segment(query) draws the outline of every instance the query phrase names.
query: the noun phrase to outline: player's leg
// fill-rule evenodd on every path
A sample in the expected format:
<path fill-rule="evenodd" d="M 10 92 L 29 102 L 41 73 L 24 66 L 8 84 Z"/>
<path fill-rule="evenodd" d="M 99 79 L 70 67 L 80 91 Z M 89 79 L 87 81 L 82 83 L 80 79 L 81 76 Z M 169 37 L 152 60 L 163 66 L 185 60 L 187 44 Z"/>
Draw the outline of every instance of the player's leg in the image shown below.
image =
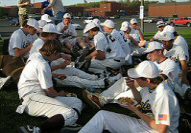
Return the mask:
<path fill-rule="evenodd" d="M 155 131 L 153 130 L 148 126 L 142 120 L 131 117 L 124 115 L 111 112 L 105 111 L 99 111 L 83 128 L 78 132 L 81 133 L 90 133 L 88 132 L 95 133 L 102 133 L 103 130 L 108 130 L 109 132 L 116 133 L 152 133 L 150 132 L 155 133 Z"/>

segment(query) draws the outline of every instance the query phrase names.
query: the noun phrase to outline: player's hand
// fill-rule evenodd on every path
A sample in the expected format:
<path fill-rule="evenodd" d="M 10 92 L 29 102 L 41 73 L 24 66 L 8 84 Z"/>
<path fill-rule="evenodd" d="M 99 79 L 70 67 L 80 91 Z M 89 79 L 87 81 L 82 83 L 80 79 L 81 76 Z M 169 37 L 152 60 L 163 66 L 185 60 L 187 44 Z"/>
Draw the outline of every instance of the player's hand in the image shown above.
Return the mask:
<path fill-rule="evenodd" d="M 65 66 L 70 65 L 71 61 L 70 60 L 66 60 L 63 62 L 67 65 Z"/>
<path fill-rule="evenodd" d="M 128 87 L 132 89 L 136 89 L 135 84 L 135 80 L 130 78 L 126 78 L 126 83 Z"/>
<path fill-rule="evenodd" d="M 66 96 L 68 93 L 64 91 L 60 91 L 58 94 L 60 95 L 58 96 Z"/>
<path fill-rule="evenodd" d="M 56 78 L 63 80 L 66 79 L 67 76 L 63 74 L 53 74 L 53 77 Z"/>

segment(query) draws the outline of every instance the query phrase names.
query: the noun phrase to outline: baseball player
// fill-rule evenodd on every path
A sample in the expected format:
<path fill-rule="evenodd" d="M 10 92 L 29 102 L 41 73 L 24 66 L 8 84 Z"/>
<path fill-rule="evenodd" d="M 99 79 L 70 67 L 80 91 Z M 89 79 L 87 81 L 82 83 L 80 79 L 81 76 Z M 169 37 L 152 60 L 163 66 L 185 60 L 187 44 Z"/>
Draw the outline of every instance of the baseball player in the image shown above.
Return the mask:
<path fill-rule="evenodd" d="M 187 63 L 189 60 L 189 58 L 186 53 L 189 53 L 183 50 L 185 49 L 181 48 L 183 47 L 179 45 L 174 45 L 173 43 L 175 38 L 174 34 L 170 32 L 164 32 L 163 35 L 162 40 L 164 45 L 165 51 L 166 49 L 165 54 L 165 56 L 172 59 L 173 60 L 179 63 L 180 63 L 181 69 L 182 70 L 181 79 L 182 83 L 189 84 L 187 78 L 187 70 L 188 68 Z"/>
<path fill-rule="evenodd" d="M 144 36 L 139 26 L 138 27 L 138 23 L 136 19 L 134 18 L 130 20 L 130 22 L 132 29 L 130 35 L 131 33 L 131 35 L 137 42 L 144 41 Z"/>
<path fill-rule="evenodd" d="M 158 31 L 157 32 L 151 40 L 152 41 L 156 40 L 160 40 L 161 36 L 161 32 L 162 32 L 166 25 L 164 21 L 158 21 L 156 24 L 157 29 L 158 27 Z"/>
<path fill-rule="evenodd" d="M 133 79 L 128 82 L 128 85 L 131 89 L 134 95 L 136 100 L 141 103 L 142 111 L 138 110 L 134 105 L 129 104 L 125 105 L 120 105 L 126 108 L 135 113 L 140 119 L 134 118 L 126 115 L 120 114 L 115 113 L 107 111 L 99 111 L 78 133 L 102 133 L 104 129 L 110 132 L 121 133 L 143 133 L 150 132 L 154 133 L 161 132 L 167 132 L 178 133 L 178 127 L 179 115 L 180 115 L 178 102 L 175 95 L 166 83 L 161 78 L 157 66 L 153 63 L 149 61 L 145 61 L 141 63 L 136 67 L 128 70 L 128 76 Z M 140 92 L 135 88 L 135 83 L 139 85 L 139 86 L 144 88 Z"/>
<path fill-rule="evenodd" d="M 107 32 L 106 38 L 105 35 L 100 32 L 96 31 L 94 34 L 94 42 L 97 49 L 98 49 L 98 45 L 101 48 L 103 48 L 99 51 L 104 51 L 105 56 L 104 58 L 106 59 L 99 60 L 95 58 L 94 60 L 91 60 L 91 63 L 90 68 L 100 69 L 105 70 L 107 66 L 108 67 L 115 69 L 119 69 L 119 67 L 125 63 L 125 53 L 124 53 L 117 37 L 120 36 L 118 32 L 114 29 L 114 22 L 110 20 L 106 20 L 103 24 L 100 25 L 104 26 L 104 31 Z M 89 23 L 86 27 L 87 31 L 86 29 L 85 32 L 93 33 L 94 32 L 90 30 L 96 27 L 96 25 L 92 26 L 92 28 L 89 28 L 90 24 L 93 25 L 93 23 Z M 100 39 L 98 38 L 100 35 L 102 39 Z M 100 43 L 99 45 L 97 44 Z M 102 40 L 103 38 L 103 42 Z"/>
<path fill-rule="evenodd" d="M 13 34 L 11 36 L 9 43 L 9 55 L 19 57 L 23 57 L 28 58 L 28 55 L 31 48 L 32 47 L 32 43 L 37 39 L 37 35 L 36 35 L 38 28 L 39 30 L 38 21 L 34 19 L 28 19 L 28 20 L 25 26 L 24 27 L 17 30 L 13 32 Z"/>
<path fill-rule="evenodd" d="M 82 104 L 81 100 L 75 97 L 66 97 L 66 93 L 62 91 L 58 92 L 54 89 L 52 80 L 52 76 L 57 76 L 55 77 L 61 79 L 65 77 L 62 75 L 52 75 L 51 69 L 49 63 L 54 60 L 60 58 L 60 46 L 54 44 L 57 44 L 57 41 L 47 41 L 39 51 L 41 51 L 32 56 L 34 57 L 29 59 L 22 73 L 18 84 L 18 88 L 19 98 L 23 100 L 22 105 L 17 108 L 17 112 L 22 114 L 24 110 L 28 114 L 32 116 L 37 116 L 48 117 L 49 119 L 38 128 L 33 128 L 41 131 L 39 132 L 48 132 L 51 130 L 58 129 L 64 126 L 68 126 L 74 125 L 78 118 L 78 114 L 82 111 Z M 28 130 L 21 126 L 20 130 Z"/>
<path fill-rule="evenodd" d="M 177 63 L 169 58 L 165 57 L 163 53 L 163 48 L 161 43 L 155 42 L 150 42 L 145 52 L 148 53 L 148 59 L 156 64 L 160 71 L 162 76 L 165 78 L 163 79 L 167 79 L 167 81 L 173 90 L 174 91 L 184 98 L 184 99 L 187 98 L 186 96 L 189 91 L 190 86 L 185 85 L 187 84 L 182 84 L 179 76 L 181 73 L 181 71 Z"/>

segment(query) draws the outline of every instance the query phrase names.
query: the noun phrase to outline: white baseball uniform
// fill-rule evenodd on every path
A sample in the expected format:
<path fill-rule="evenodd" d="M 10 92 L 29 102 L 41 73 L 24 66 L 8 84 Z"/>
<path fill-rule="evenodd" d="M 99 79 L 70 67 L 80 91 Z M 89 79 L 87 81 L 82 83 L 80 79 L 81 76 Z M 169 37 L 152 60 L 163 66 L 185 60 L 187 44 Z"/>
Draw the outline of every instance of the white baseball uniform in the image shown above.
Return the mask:
<path fill-rule="evenodd" d="M 68 43 L 74 45 L 76 44 L 77 39 L 76 36 L 77 38 L 77 33 L 75 28 L 71 23 L 68 28 L 68 30 L 67 28 L 64 32 L 61 30 L 63 30 L 65 26 L 63 22 L 59 23 L 57 26 L 57 30 L 62 33 L 64 33 L 60 36 L 60 39 L 61 43 Z M 65 37 L 66 35 L 66 38 L 61 38 L 64 36 Z"/>
<path fill-rule="evenodd" d="M 18 85 L 18 91 L 20 99 L 23 99 L 22 105 L 18 107 L 17 111 L 21 113 L 24 111 L 30 115 L 33 116 L 45 116 L 49 118 L 55 115 L 59 114 L 63 115 L 63 116 L 65 120 L 65 125 L 72 125 L 77 121 L 78 117 L 77 113 L 75 109 L 81 112 L 82 108 L 82 102 L 80 99 L 73 97 L 58 97 L 54 98 L 50 97 L 45 94 L 45 90 L 49 88 L 53 87 L 51 69 L 48 63 L 42 56 L 40 53 L 36 53 L 28 62 L 24 69 L 23 69 Z M 19 111 L 19 108 L 23 109 Z"/>
<path fill-rule="evenodd" d="M 130 47 L 130 42 L 131 44 L 130 40 L 125 37 L 125 35 L 124 31 L 121 31 L 119 32 L 121 36 L 119 38 L 121 46 L 126 56 L 125 59 L 127 63 L 128 64 L 132 64 L 132 58 L 131 53 L 132 51 Z"/>
<path fill-rule="evenodd" d="M 157 32 L 154 36 L 153 38 L 156 40 L 160 40 L 162 38 L 162 34 L 161 31 L 157 31 Z"/>
<path fill-rule="evenodd" d="M 187 57 L 186 53 L 183 48 L 179 45 L 173 45 L 173 47 L 168 51 L 164 51 L 164 55 L 169 58 L 175 61 L 181 61 L 182 60 L 189 61 L 189 57 Z"/>
<path fill-rule="evenodd" d="M 186 41 L 183 37 L 179 35 L 179 36 L 176 37 L 173 43 L 174 45 L 178 45 L 181 46 L 184 51 L 186 56 L 188 59 L 189 61 L 189 50 L 188 52 L 189 48 L 188 45 Z"/>
<path fill-rule="evenodd" d="M 104 68 L 105 70 L 107 66 L 108 67 L 112 68 L 117 69 L 122 65 L 125 63 L 125 53 L 124 53 L 122 48 L 118 40 L 118 39 L 114 38 L 116 37 L 115 34 L 116 31 L 114 29 L 113 32 L 112 31 L 111 35 L 107 35 L 107 39 L 104 34 L 100 35 L 100 37 L 101 35 L 103 40 L 104 38 L 104 44 L 107 40 L 106 51 L 106 59 L 104 60 L 92 60 L 91 63 L 90 68 L 95 68 L 104 70 Z M 103 41 L 99 41 L 100 43 Z"/>
<path fill-rule="evenodd" d="M 132 28 L 131 29 L 130 35 L 138 42 L 140 42 L 140 36 L 139 31 Z"/>
<path fill-rule="evenodd" d="M 178 127 L 179 115 L 180 115 L 178 102 L 175 95 L 174 94 L 170 88 L 164 82 L 160 84 L 159 84 L 155 90 L 145 89 L 141 90 L 141 92 L 142 100 L 141 105 L 145 113 L 149 115 L 150 116 L 152 115 L 154 120 L 156 124 L 161 124 L 169 126 L 168 131 L 168 132 L 173 133 L 178 133 Z M 143 120 L 134 118 L 129 116 L 115 113 L 106 111 L 100 111 L 78 132 L 81 133 L 102 133 L 103 130 L 108 130 L 109 132 L 116 133 L 157 133 L 157 131 L 148 126 Z"/>
<path fill-rule="evenodd" d="M 37 35 L 33 35 L 33 36 L 28 34 L 28 35 L 25 33 L 24 32 L 22 29 L 17 29 L 19 30 L 14 31 L 10 38 L 9 45 L 9 55 L 14 56 L 15 56 L 15 49 L 17 48 L 21 49 L 25 48 L 31 44 L 37 39 Z M 24 56 L 27 57 L 28 57 L 28 53 L 27 55 Z"/>

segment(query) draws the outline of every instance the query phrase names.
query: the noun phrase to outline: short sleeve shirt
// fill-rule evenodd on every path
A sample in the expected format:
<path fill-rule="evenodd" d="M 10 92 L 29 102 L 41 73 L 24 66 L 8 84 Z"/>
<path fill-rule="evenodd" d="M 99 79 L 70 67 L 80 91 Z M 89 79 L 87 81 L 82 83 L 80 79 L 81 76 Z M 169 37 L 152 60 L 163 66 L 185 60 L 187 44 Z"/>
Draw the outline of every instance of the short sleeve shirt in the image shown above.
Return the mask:
<path fill-rule="evenodd" d="M 20 77 L 18 84 L 18 89 L 19 97 L 22 98 L 25 94 L 34 93 L 41 93 L 41 94 L 47 89 L 53 87 L 52 76 L 51 69 L 47 61 L 43 59 L 42 55 L 39 53 L 34 54 L 32 59 L 31 57 L 30 59 L 23 70 Z"/>
<path fill-rule="evenodd" d="M 113 31 L 110 35 L 107 35 L 109 42 L 109 47 L 111 50 L 111 51 L 106 53 L 106 58 L 111 59 L 125 59 L 126 56 L 123 50 L 117 37 L 118 35 L 119 37 L 118 33 L 119 35 L 118 31 L 114 30 Z"/>
<path fill-rule="evenodd" d="M 62 22 L 57 25 L 57 29 L 58 31 L 63 33 L 64 34 L 62 35 L 68 36 L 72 36 L 76 37 L 77 35 L 77 33 L 74 26 L 71 24 L 70 25 L 68 28 L 69 29 L 67 29 L 63 32 L 62 31 L 64 28 L 64 23 Z"/>
<path fill-rule="evenodd" d="M 185 52 L 181 46 L 177 45 L 173 45 L 173 47 L 168 51 L 166 51 L 164 52 L 165 56 L 175 61 L 183 61 L 181 60 L 189 61 L 189 58 L 187 57 Z"/>
<path fill-rule="evenodd" d="M 11 36 L 9 43 L 9 55 L 15 56 L 16 55 L 15 50 L 17 48 L 22 49 L 27 47 L 35 41 L 36 37 L 33 37 L 37 35 L 31 36 L 33 35 L 27 35 L 21 30 L 23 29 L 19 29 L 14 32 L 13 33 Z"/>
<path fill-rule="evenodd" d="M 141 105 L 144 113 L 148 114 L 151 116 L 153 116 L 154 121 L 155 119 L 156 124 L 161 124 L 170 126 L 169 127 L 169 131 L 173 133 L 178 133 L 178 129 L 177 131 L 178 126 L 179 116 L 180 114 L 179 105 L 175 95 L 169 87 L 165 82 L 163 82 L 159 84 L 155 90 L 150 90 L 149 88 L 141 90 L 141 94 L 142 100 Z"/>
<path fill-rule="evenodd" d="M 106 51 L 106 47 L 108 44 L 106 37 L 102 32 L 98 32 L 98 34 L 94 36 L 94 43 L 96 50 L 101 50 L 99 51 L 105 52 Z"/>

